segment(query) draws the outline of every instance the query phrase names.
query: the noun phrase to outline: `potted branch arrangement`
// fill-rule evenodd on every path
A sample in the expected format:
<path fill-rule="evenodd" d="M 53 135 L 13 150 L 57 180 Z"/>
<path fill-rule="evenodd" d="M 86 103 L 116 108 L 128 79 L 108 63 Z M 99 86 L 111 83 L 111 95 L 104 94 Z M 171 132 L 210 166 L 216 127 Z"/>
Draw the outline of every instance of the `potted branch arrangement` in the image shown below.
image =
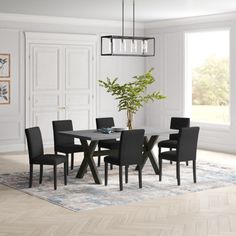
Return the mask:
<path fill-rule="evenodd" d="M 153 68 L 143 75 L 133 77 L 134 80 L 131 82 L 123 84 L 120 84 L 117 82 L 118 78 L 112 80 L 108 78 L 106 81 L 99 80 L 99 85 L 105 88 L 107 92 L 114 96 L 119 101 L 118 105 L 119 111 L 125 110 L 127 113 L 127 125 L 128 129 L 132 129 L 133 117 L 136 112 L 146 103 L 150 101 L 158 100 L 166 98 L 162 95 L 161 95 L 159 91 L 155 91 L 146 95 L 146 90 L 148 86 L 152 84 L 155 80 L 152 74 Z"/>

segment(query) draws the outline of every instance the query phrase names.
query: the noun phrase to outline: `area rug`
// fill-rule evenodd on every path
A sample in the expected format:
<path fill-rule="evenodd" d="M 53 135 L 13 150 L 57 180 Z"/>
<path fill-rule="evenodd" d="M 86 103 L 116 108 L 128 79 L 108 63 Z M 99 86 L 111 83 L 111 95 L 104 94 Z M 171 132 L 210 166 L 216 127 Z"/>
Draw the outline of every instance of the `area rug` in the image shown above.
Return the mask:
<path fill-rule="evenodd" d="M 108 172 L 108 186 L 94 184 L 94 182 L 90 171 L 88 171 L 83 179 L 79 179 L 75 178 L 79 166 L 76 166 L 73 171 L 70 171 L 68 178 L 68 185 L 64 187 L 63 178 L 63 168 L 58 168 L 58 188 L 55 192 L 53 188 L 53 169 L 48 169 L 44 171 L 43 183 L 39 186 L 39 172 L 35 171 L 33 178 L 33 185 L 31 189 L 28 188 L 28 172 L 21 173 L 5 174 L 0 174 L 0 183 L 24 192 L 25 193 L 38 197 L 54 204 L 59 205 L 74 211 L 86 210 L 115 205 L 122 205 L 139 201 L 155 199 L 163 197 L 179 195 L 184 193 L 200 191 L 236 184 L 236 170 L 201 161 L 197 163 L 197 183 L 193 184 L 192 170 L 192 166 L 186 166 L 185 163 L 181 164 L 181 186 L 177 186 L 175 164 L 171 165 L 168 163 L 163 163 L 163 173 L 162 182 L 159 182 L 158 175 L 155 175 L 151 166 L 148 162 L 143 169 L 143 189 L 138 189 L 138 174 L 133 167 L 129 167 L 129 183 L 124 185 L 123 191 L 119 191 L 118 166 Z M 104 172 L 104 166 L 100 166 L 99 172 L 103 180 Z"/>

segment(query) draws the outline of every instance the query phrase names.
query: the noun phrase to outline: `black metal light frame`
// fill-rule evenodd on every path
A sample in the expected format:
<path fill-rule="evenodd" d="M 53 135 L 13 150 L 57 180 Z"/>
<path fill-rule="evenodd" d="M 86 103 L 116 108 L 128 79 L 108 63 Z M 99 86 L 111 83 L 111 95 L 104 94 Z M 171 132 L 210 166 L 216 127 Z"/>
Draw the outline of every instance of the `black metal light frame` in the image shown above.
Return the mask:
<path fill-rule="evenodd" d="M 101 56 L 135 56 L 146 57 L 155 56 L 155 38 L 153 37 L 149 37 L 127 36 L 126 36 L 108 35 L 106 36 L 101 36 Z M 118 53 L 113 51 L 113 47 L 114 39 L 127 40 L 127 39 L 129 40 L 143 41 L 153 41 L 153 52 L 150 54 L 143 52 L 141 53 L 140 51 L 140 54 L 136 53 L 128 54 L 130 53 Z M 110 41 L 111 48 L 111 52 L 109 53 L 103 53 L 103 39 L 109 39 Z"/>
<path fill-rule="evenodd" d="M 133 0 L 133 36 L 124 36 L 124 0 L 122 0 L 122 36 L 114 35 L 101 36 L 101 56 L 135 56 L 146 57 L 155 56 L 155 37 L 149 37 L 135 36 L 135 0 Z M 114 40 L 118 40 L 116 39 L 121 40 L 122 44 L 124 41 L 125 40 L 132 40 L 133 42 L 138 41 L 142 42 L 144 44 L 145 40 L 147 42 L 152 42 L 152 53 L 145 52 L 144 50 L 139 52 L 131 53 L 122 53 L 116 52 L 113 50 Z M 110 48 L 110 49 L 109 53 L 104 53 L 103 51 L 104 47 L 103 41 L 104 43 L 104 39 L 109 40 Z"/>

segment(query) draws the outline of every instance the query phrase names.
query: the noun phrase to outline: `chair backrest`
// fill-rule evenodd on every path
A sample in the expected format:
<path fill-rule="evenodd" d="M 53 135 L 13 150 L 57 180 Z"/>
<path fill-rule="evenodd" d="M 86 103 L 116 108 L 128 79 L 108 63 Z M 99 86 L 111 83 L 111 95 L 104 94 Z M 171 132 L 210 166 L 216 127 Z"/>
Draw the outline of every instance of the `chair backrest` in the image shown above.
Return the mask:
<path fill-rule="evenodd" d="M 192 160 L 196 160 L 196 155 L 198 139 L 199 132 L 200 128 L 198 127 L 191 127 L 187 128 L 182 128 L 180 131 L 179 135 L 179 139 L 177 149 L 177 155 L 179 160 L 182 161 Z"/>
<path fill-rule="evenodd" d="M 189 127 L 190 125 L 190 118 L 182 117 L 172 117 L 171 120 L 170 125 L 170 129 L 174 129 L 179 130 L 182 128 Z M 172 140 L 178 140 L 179 134 L 171 134 L 170 133 L 169 138 Z"/>
<path fill-rule="evenodd" d="M 28 150 L 30 162 L 31 164 L 32 159 L 33 159 L 40 156 L 44 154 L 42 138 L 40 128 L 38 127 L 34 127 L 26 129 L 25 128 L 26 139 L 27 137 Z"/>
<path fill-rule="evenodd" d="M 56 152 L 57 147 L 60 146 L 71 144 L 74 144 L 74 138 L 72 137 L 67 136 L 63 135 L 61 135 L 57 132 L 64 131 L 72 131 L 73 129 L 72 120 L 59 120 L 55 121 L 52 121 L 54 137 L 54 147 Z"/>
<path fill-rule="evenodd" d="M 133 129 L 135 130 L 130 130 L 122 131 L 121 134 L 120 143 L 119 156 L 120 164 L 123 165 L 128 165 L 139 164 L 141 160 L 142 156 L 143 147 L 144 139 L 144 130 L 142 129 Z"/>
<path fill-rule="evenodd" d="M 106 128 L 110 128 L 115 126 L 113 117 L 106 117 L 102 118 L 96 118 L 96 125 L 97 129 Z"/>

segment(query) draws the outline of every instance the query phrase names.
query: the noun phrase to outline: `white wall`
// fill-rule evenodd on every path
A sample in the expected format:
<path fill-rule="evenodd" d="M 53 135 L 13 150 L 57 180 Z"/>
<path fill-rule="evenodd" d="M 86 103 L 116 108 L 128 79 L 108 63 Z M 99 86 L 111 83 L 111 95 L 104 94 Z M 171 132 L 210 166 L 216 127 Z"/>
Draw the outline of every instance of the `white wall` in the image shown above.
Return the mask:
<path fill-rule="evenodd" d="M 21 148 L 23 138 L 24 124 L 23 122 L 24 118 L 24 78 L 22 75 L 23 68 L 24 68 L 21 48 L 22 38 L 19 30 L 6 30 L 0 29 L 0 53 L 10 53 L 11 57 L 10 59 L 11 61 L 10 65 L 11 69 L 11 77 L 6 79 L 10 81 L 10 104 L 0 105 L 0 146 L 4 145 L 4 146 L 8 147 L 10 145 L 14 144 L 15 148 Z"/>
<path fill-rule="evenodd" d="M 203 148 L 221 151 L 236 153 L 236 81 L 236 68 L 234 65 L 236 62 L 236 14 L 228 14 L 215 16 L 201 17 L 171 21 L 166 21 L 155 23 L 150 23 L 145 25 L 146 29 L 146 34 L 151 34 L 156 36 L 157 46 L 156 56 L 152 58 L 147 59 L 146 64 L 146 68 L 154 67 L 156 77 L 161 81 L 153 87 L 161 90 L 167 97 L 163 102 L 148 105 L 146 109 L 146 123 L 151 126 L 164 127 L 169 127 L 170 117 L 173 116 L 184 116 L 185 87 L 184 56 L 184 32 L 218 29 L 230 29 L 230 52 L 231 98 L 231 122 L 230 126 L 225 126 L 201 124 L 196 124 L 192 123 L 192 125 L 198 125 L 201 127 L 200 134 L 199 146 Z"/>
<path fill-rule="evenodd" d="M 25 43 L 24 32 L 39 32 L 85 34 L 90 34 L 97 35 L 98 57 L 98 63 L 95 84 L 100 79 L 104 80 L 108 76 L 111 78 L 119 77 L 122 82 L 128 81 L 134 76 L 144 73 L 144 67 L 145 63 L 143 58 L 125 57 L 100 57 L 100 35 L 105 34 L 120 34 L 121 29 L 120 22 L 104 21 L 83 20 L 63 18 L 30 16 L 5 14 L 0 14 L 0 53 L 11 53 L 11 69 L 12 73 L 11 80 L 11 105 L 0 106 L 0 152 L 18 150 L 24 150 L 25 146 L 24 130 L 25 126 Z M 106 93 L 104 89 L 97 86 L 97 93 L 96 98 L 97 100 L 96 117 L 109 116 L 114 116 L 115 120 L 117 126 L 126 126 L 126 114 L 118 111 L 116 103 L 113 98 Z M 144 125 L 144 109 L 135 116 L 135 121 L 136 125 Z M 137 33 L 143 34 L 143 25 L 139 23 Z M 127 33 L 131 30 L 128 28 Z M 94 124 L 95 127 L 95 119 Z"/>

